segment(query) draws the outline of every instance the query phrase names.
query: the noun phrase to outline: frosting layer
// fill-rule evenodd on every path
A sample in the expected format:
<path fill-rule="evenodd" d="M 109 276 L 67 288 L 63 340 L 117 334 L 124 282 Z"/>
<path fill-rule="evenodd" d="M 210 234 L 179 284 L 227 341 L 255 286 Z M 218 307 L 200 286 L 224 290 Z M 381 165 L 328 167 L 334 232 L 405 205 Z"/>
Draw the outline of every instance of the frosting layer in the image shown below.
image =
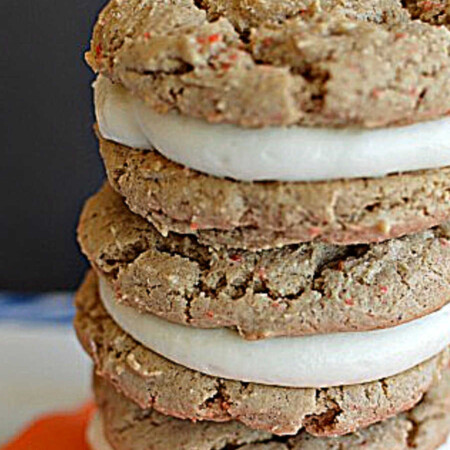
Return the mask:
<path fill-rule="evenodd" d="M 313 181 L 345 178 L 378 177 L 392 173 L 450 166 L 450 118 L 420 123 L 408 126 L 371 130 L 310 128 L 304 127 L 247 129 L 225 124 L 211 124 L 201 120 L 173 113 L 165 115 L 158 114 L 137 97 L 133 97 L 128 91 L 104 77 L 100 76 L 94 84 L 96 113 L 100 132 L 104 138 L 138 149 L 155 148 L 169 159 L 193 169 L 215 176 L 245 181 L 277 180 L 282 181 Z"/>
<path fill-rule="evenodd" d="M 103 423 L 99 413 L 97 412 L 93 417 L 89 423 L 86 433 L 86 440 L 91 450 L 113 450 L 113 449 L 107 440 L 105 435 Z"/>
<path fill-rule="evenodd" d="M 406 324 L 389 329 L 363 332 L 328 334 L 298 337 L 268 339 L 261 341 L 246 341 L 232 331 L 223 329 L 213 330 L 200 329 L 172 323 L 148 314 L 141 314 L 132 308 L 119 304 L 115 298 L 113 290 L 104 279 L 99 278 L 100 295 L 105 307 L 114 320 L 121 328 L 144 346 L 168 359 L 191 369 L 210 375 L 247 382 L 290 387 L 329 387 L 364 383 L 395 375 L 415 366 L 437 354 L 450 344 L 450 304 L 433 314 Z"/>

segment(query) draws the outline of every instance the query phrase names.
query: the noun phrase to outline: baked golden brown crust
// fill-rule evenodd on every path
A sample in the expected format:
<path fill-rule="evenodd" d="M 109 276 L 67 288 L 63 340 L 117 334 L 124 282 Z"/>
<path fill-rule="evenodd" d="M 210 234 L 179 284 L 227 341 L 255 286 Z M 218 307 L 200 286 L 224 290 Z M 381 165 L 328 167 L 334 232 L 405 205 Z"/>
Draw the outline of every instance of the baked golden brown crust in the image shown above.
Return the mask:
<path fill-rule="evenodd" d="M 441 20 L 413 21 L 399 0 L 254 0 L 250 2 L 239 2 L 235 0 L 112 0 L 101 14 L 95 29 L 88 61 L 94 69 L 119 83 L 160 112 L 172 110 L 211 121 L 233 123 L 243 126 L 298 125 L 329 127 L 356 126 L 371 128 L 416 122 L 446 116 L 450 111 L 450 34 L 446 28 L 435 26 Z M 416 17 L 428 19 L 419 2 L 409 2 Z"/>

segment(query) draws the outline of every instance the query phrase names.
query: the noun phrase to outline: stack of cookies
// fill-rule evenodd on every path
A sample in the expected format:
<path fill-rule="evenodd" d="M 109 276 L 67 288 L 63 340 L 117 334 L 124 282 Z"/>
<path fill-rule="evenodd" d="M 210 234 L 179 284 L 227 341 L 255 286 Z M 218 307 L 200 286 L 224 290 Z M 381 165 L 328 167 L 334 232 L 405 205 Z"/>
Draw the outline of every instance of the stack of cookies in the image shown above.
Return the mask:
<path fill-rule="evenodd" d="M 99 76 L 94 84 L 97 132 L 109 182 L 85 205 L 79 227 L 79 241 L 93 268 L 77 294 L 76 334 L 95 364 L 94 387 L 98 411 L 87 434 L 93 450 L 194 450 L 439 449 L 450 432 L 450 117 L 450 2 L 441 0 L 112 0 L 99 16 L 87 61 Z"/>

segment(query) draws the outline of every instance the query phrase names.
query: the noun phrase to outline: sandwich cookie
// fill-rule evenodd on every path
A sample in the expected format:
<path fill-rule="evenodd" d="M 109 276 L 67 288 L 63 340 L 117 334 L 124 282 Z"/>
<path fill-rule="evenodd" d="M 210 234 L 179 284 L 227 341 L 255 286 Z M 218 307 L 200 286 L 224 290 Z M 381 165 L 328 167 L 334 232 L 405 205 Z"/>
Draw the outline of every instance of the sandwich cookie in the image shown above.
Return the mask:
<path fill-rule="evenodd" d="M 100 15 L 87 60 L 100 75 L 95 86 L 95 100 L 103 155 L 111 183 L 126 199 L 131 209 L 154 223 L 164 235 L 171 231 L 196 234 L 203 243 L 256 250 L 317 239 L 342 244 L 375 242 L 421 231 L 449 219 L 448 195 L 450 84 L 449 31 L 430 18 L 426 22 L 413 20 L 411 14 L 421 16 L 419 4 L 372 0 L 365 2 L 318 1 L 294 2 L 286 0 L 261 2 L 251 8 L 233 2 L 183 1 L 164 2 L 135 0 L 125 3 L 112 0 Z"/>
<path fill-rule="evenodd" d="M 113 321 L 104 308 L 99 297 L 96 277 L 91 272 L 77 295 L 77 314 L 75 326 L 80 341 L 94 361 L 97 374 L 110 381 L 122 392 L 142 408 L 152 407 L 159 412 L 184 419 L 224 422 L 237 420 L 252 428 L 265 430 L 278 435 L 295 434 L 303 427 L 308 433 L 319 436 L 342 435 L 394 416 L 413 407 L 439 378 L 449 363 L 448 350 L 409 370 L 398 375 L 363 384 L 319 389 L 278 387 L 208 376 L 173 363 L 144 347 L 127 334 Z"/>

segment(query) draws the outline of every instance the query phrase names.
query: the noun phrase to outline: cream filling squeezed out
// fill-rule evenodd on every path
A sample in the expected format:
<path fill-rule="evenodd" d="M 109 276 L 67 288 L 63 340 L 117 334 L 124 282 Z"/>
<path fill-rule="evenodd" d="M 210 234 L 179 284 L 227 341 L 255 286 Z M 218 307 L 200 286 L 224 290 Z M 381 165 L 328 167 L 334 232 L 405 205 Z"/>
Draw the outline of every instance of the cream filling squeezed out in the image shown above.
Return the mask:
<path fill-rule="evenodd" d="M 127 333 L 147 348 L 176 363 L 208 375 L 247 382 L 290 387 L 327 387 L 357 384 L 373 381 L 392 376 L 405 371 L 438 354 L 450 344 L 450 304 L 438 311 L 420 319 L 391 328 L 365 332 L 349 332 L 296 337 L 281 337 L 249 342 L 230 329 L 201 329 L 169 322 L 150 314 L 142 314 L 133 308 L 119 304 L 110 285 L 100 277 L 100 296 L 105 307 L 116 323 Z"/>
<path fill-rule="evenodd" d="M 107 78 L 100 76 L 94 85 L 96 114 L 101 135 L 106 139 L 131 147 L 141 149 L 155 148 L 170 160 L 211 175 L 246 181 L 270 180 L 287 181 L 310 181 L 366 177 L 379 177 L 392 173 L 450 166 L 450 118 L 446 118 L 407 126 L 373 130 L 353 129 L 327 129 L 300 127 L 248 129 L 226 124 L 213 124 L 197 119 L 173 113 L 162 115 L 156 113 L 142 101 L 123 88 L 110 82 Z"/>

